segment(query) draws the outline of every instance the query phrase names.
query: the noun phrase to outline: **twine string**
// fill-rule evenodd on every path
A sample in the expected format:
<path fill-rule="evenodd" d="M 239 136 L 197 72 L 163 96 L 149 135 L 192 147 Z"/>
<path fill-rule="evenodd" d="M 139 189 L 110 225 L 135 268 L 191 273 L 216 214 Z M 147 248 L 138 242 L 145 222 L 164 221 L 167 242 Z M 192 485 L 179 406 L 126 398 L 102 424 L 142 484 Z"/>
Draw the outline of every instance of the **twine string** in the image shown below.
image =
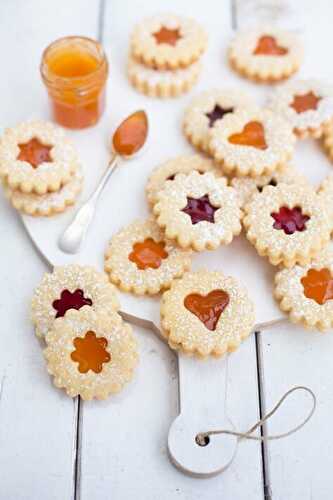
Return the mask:
<path fill-rule="evenodd" d="M 295 433 L 306 425 L 306 424 L 312 417 L 315 411 L 317 403 L 317 399 L 313 391 L 309 387 L 303 386 L 296 386 L 291 388 L 286 392 L 283 395 L 273 408 L 247 431 L 243 432 L 234 431 L 226 429 L 210 430 L 197 434 L 197 441 L 200 443 L 207 443 L 207 439 L 209 436 L 221 434 L 236 436 L 239 440 L 244 439 L 262 441 L 276 440 L 287 437 Z M 278 434 L 273 435 L 253 436 L 252 433 L 274 415 L 289 395 L 300 390 L 307 392 L 312 397 L 312 407 L 308 414 L 301 422 L 301 423 L 292 428 L 288 431 Z"/>

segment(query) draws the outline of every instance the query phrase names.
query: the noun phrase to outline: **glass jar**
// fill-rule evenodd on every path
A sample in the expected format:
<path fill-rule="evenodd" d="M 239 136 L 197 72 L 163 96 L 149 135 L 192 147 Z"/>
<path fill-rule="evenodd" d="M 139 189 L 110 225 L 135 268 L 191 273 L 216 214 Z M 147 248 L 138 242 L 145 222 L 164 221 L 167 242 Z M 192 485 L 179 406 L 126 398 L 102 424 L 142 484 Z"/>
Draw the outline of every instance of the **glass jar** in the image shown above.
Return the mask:
<path fill-rule="evenodd" d="M 71 36 L 57 40 L 48 46 L 43 53 L 40 69 L 42 78 L 48 92 L 54 120 L 61 125 L 73 129 L 78 129 L 88 127 L 97 123 L 105 108 L 105 89 L 108 72 L 108 61 L 101 45 L 96 41 L 86 37 Z"/>

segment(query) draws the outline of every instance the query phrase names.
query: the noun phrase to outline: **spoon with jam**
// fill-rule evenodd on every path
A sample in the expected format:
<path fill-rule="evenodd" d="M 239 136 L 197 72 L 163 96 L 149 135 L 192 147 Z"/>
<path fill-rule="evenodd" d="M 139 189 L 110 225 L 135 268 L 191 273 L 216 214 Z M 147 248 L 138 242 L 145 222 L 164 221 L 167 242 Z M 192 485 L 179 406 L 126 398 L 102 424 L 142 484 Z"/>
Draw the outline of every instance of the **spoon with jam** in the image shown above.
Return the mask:
<path fill-rule="evenodd" d="M 93 218 L 99 197 L 112 174 L 121 163 L 121 160 L 125 160 L 133 158 L 141 149 L 146 141 L 148 133 L 148 118 L 145 111 L 140 110 L 130 115 L 119 125 L 114 134 L 112 140 L 112 148 L 113 154 L 103 175 L 96 189 L 84 204 L 80 207 L 73 220 L 61 236 L 58 242 L 59 247 L 63 252 L 74 254 L 78 252 Z"/>

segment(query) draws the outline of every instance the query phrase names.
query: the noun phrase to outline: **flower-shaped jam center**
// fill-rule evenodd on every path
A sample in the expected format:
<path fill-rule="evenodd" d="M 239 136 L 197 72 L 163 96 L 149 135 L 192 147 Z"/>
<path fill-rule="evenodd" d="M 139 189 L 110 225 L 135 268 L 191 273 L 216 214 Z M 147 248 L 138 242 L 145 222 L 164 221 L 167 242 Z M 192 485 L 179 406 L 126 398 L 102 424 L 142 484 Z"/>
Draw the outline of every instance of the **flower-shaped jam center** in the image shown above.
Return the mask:
<path fill-rule="evenodd" d="M 213 206 L 210 202 L 208 194 L 198 198 L 187 197 L 187 205 L 181 211 L 185 213 L 190 216 L 192 224 L 194 225 L 202 221 L 205 221 L 213 223 L 215 222 L 215 213 L 218 208 Z"/>
<path fill-rule="evenodd" d="M 304 296 L 315 301 L 320 305 L 324 304 L 329 300 L 333 299 L 333 277 L 329 269 L 325 268 L 319 270 L 313 269 L 309 269 L 306 275 L 300 280 L 303 286 L 304 292 Z"/>
<path fill-rule="evenodd" d="M 308 92 L 308 93 L 300 95 L 294 95 L 293 102 L 289 105 L 299 114 L 305 112 L 309 110 L 317 110 L 319 101 L 323 98 L 317 96 L 311 91 Z"/>
<path fill-rule="evenodd" d="M 188 295 L 184 300 L 184 307 L 196 316 L 205 326 L 205 327 L 211 331 L 215 331 L 217 324 L 222 313 L 229 303 L 229 296 L 224 290 L 214 290 L 204 296 L 196 293 Z"/>
<path fill-rule="evenodd" d="M 88 298 L 84 297 L 84 293 L 82 289 L 76 289 L 73 293 L 66 289 L 61 292 L 60 299 L 54 300 L 53 305 L 52 303 L 53 308 L 57 311 L 56 318 L 64 316 L 66 312 L 70 309 L 74 309 L 78 310 L 82 308 L 82 307 L 86 305 L 91 306 L 92 304 L 92 300 Z"/>
<path fill-rule="evenodd" d="M 50 152 L 53 146 L 45 145 L 40 142 L 37 138 L 32 138 L 29 142 L 22 144 L 17 144 L 20 151 L 17 157 L 18 160 L 24 161 L 29 163 L 33 168 L 37 168 L 40 164 L 53 161 L 50 155 Z"/>
<path fill-rule="evenodd" d="M 90 369 L 97 374 L 101 372 L 103 367 L 103 363 L 108 363 L 111 359 L 111 354 L 105 350 L 109 342 L 103 337 L 97 337 L 94 331 L 88 331 L 83 338 L 79 337 L 76 337 L 73 342 L 75 349 L 71 354 L 71 359 L 78 363 L 78 371 L 81 373 L 87 373 Z"/>
<path fill-rule="evenodd" d="M 257 45 L 253 53 L 255 55 L 260 55 L 279 56 L 284 55 L 288 53 L 288 49 L 279 45 L 274 37 L 267 35 L 259 37 Z"/>
<path fill-rule="evenodd" d="M 246 124 L 243 129 L 241 133 L 232 134 L 228 139 L 229 142 L 236 145 L 248 146 L 263 150 L 267 149 L 267 144 L 266 144 L 264 127 L 261 123 L 256 121 L 253 121 Z"/>
<path fill-rule="evenodd" d="M 139 270 L 144 270 L 148 268 L 158 269 L 162 262 L 162 260 L 167 258 L 168 254 L 165 248 L 165 242 L 156 242 L 151 238 L 147 238 L 142 242 L 138 242 L 133 245 L 133 251 L 128 255 L 129 260 L 135 263 Z"/>
<path fill-rule="evenodd" d="M 293 235 L 296 231 L 301 232 L 306 229 L 306 222 L 310 220 L 310 216 L 303 214 L 301 207 L 297 206 L 291 209 L 283 205 L 279 210 L 279 212 L 272 212 L 270 216 L 274 219 L 273 228 L 278 230 L 282 230 L 288 235 Z"/>
<path fill-rule="evenodd" d="M 157 32 L 153 33 L 153 37 L 154 37 L 157 44 L 165 44 L 169 45 L 174 46 L 177 44 L 178 40 L 182 38 L 179 28 L 175 29 L 170 29 L 163 26 Z"/>
<path fill-rule="evenodd" d="M 225 114 L 232 113 L 234 109 L 232 107 L 230 108 L 223 108 L 218 104 L 216 104 L 214 108 L 209 112 L 205 113 L 205 114 L 209 121 L 209 127 L 211 128 L 215 123 L 217 121 L 223 118 Z"/>

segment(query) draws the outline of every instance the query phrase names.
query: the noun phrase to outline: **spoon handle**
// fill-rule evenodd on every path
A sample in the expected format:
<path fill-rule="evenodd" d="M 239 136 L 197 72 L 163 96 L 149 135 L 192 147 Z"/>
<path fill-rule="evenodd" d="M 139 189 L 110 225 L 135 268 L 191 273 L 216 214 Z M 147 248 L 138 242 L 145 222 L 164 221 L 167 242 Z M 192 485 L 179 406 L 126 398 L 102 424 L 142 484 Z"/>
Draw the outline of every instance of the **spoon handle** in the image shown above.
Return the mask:
<path fill-rule="evenodd" d="M 72 221 L 61 236 L 58 242 L 59 248 L 66 253 L 74 254 L 78 252 L 93 218 L 98 199 L 106 184 L 118 165 L 119 156 L 115 154 L 111 159 L 95 190 L 84 204 L 80 208 Z"/>

